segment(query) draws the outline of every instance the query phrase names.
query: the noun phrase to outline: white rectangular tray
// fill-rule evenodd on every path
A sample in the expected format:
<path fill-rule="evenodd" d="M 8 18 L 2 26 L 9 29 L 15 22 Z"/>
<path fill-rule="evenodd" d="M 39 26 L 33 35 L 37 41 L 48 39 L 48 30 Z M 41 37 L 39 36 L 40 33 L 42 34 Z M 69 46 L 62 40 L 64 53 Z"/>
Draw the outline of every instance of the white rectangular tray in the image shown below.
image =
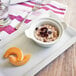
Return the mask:
<path fill-rule="evenodd" d="M 76 33 L 75 29 L 71 28 L 73 27 L 68 27 L 64 33 L 60 41 L 54 45 L 49 48 L 43 48 L 39 46 L 31 40 L 27 38 L 26 37 L 23 32 L 23 34 L 22 34 L 18 37 L 12 41 L 8 44 L 6 45 L 2 48 L 0 48 L 0 76 L 2 75 L 3 76 L 33 76 L 48 64 L 51 62 L 60 55 L 73 44 L 76 42 Z M 12 47 L 15 46 L 21 48 L 24 54 L 30 53 L 31 55 L 32 53 L 32 56 L 29 62 L 22 66 L 16 67 L 10 64 L 8 60 L 7 59 L 3 59 L 3 54 L 5 53 L 6 49 L 10 48 L 8 47 Z"/>

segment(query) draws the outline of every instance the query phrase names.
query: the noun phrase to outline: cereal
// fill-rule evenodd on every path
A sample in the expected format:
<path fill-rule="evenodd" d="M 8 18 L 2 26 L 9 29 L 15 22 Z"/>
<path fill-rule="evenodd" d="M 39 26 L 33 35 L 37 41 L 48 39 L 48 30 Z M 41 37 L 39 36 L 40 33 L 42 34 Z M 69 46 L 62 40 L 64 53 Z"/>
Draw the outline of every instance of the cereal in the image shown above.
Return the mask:
<path fill-rule="evenodd" d="M 36 26 L 35 33 L 34 34 L 36 39 L 44 42 L 49 42 L 54 41 L 58 38 L 59 34 L 58 30 L 55 26 L 48 24 L 44 24 L 44 25 L 37 27 Z"/>

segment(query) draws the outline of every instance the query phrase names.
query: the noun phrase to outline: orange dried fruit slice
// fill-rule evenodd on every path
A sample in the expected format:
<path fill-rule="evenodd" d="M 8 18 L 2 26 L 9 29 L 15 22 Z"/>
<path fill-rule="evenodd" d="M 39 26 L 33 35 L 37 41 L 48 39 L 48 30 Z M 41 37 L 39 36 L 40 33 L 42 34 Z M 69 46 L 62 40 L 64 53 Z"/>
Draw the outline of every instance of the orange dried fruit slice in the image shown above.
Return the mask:
<path fill-rule="evenodd" d="M 6 52 L 5 51 L 4 58 L 7 58 L 11 55 L 15 55 L 17 59 L 17 61 L 19 61 L 23 60 L 23 54 L 21 50 L 19 48 L 15 47 L 13 47 L 9 48 Z"/>
<path fill-rule="evenodd" d="M 14 55 L 10 55 L 9 58 L 10 63 L 16 66 L 19 66 L 23 65 L 28 62 L 31 56 L 30 54 L 26 55 L 25 55 L 22 61 L 17 61 L 17 57 L 13 56 Z"/>

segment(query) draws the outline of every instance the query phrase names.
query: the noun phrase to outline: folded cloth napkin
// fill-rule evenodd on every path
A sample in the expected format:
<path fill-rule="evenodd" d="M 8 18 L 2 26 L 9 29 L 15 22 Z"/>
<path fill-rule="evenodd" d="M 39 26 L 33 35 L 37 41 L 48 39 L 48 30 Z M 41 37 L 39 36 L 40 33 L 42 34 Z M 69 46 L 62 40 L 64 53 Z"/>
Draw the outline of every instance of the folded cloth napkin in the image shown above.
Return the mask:
<path fill-rule="evenodd" d="M 10 0 L 10 4 L 14 4 L 24 2 L 28 1 L 32 1 L 36 2 L 36 1 L 40 2 L 42 0 Z"/>
<path fill-rule="evenodd" d="M 10 4 L 14 4 L 27 1 L 31 1 L 29 0 L 10 0 Z"/>
<path fill-rule="evenodd" d="M 20 29 L 17 30 L 16 28 L 19 23 L 23 21 L 25 17 L 28 13 L 29 12 L 30 12 L 36 3 L 32 1 L 27 1 L 29 2 L 20 3 L 13 5 L 12 4 L 9 8 L 9 17 L 11 21 L 9 25 L 2 28 L 0 28 L 0 39 L 1 45 L 0 45 L 1 47 L 3 43 L 4 44 L 12 39 L 14 39 L 14 36 L 16 38 L 19 34 L 16 32 Z M 44 13 L 44 17 L 45 16 L 49 15 L 45 13 L 48 11 L 48 10 L 53 12 L 60 17 L 64 17 L 64 16 L 66 12 L 66 6 L 57 2 L 53 1 L 49 2 L 51 3 L 45 4 L 41 4 L 41 5 L 40 9 L 36 11 L 29 14 L 29 15 L 24 22 L 26 25 L 25 24 L 26 28 L 29 22 L 30 24 L 30 22 L 38 17 L 41 17 Z M 13 33 L 13 37 L 11 37 L 12 35 Z M 21 31 L 20 32 L 21 34 Z"/>

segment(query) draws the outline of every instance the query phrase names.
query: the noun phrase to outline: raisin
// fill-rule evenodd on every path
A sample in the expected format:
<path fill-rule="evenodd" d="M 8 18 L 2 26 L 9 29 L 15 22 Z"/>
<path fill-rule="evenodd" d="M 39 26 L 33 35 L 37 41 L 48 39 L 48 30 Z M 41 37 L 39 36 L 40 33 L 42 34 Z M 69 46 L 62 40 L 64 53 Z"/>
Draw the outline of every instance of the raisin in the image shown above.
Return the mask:
<path fill-rule="evenodd" d="M 48 28 L 44 27 L 40 29 L 42 30 L 40 31 L 43 31 L 48 30 L 46 29 Z"/>
<path fill-rule="evenodd" d="M 41 37 L 45 37 L 44 32 L 40 32 Z"/>
<path fill-rule="evenodd" d="M 48 30 L 48 34 L 51 34 L 53 32 L 49 31 Z"/>
<path fill-rule="evenodd" d="M 38 27 L 36 27 L 35 30 L 38 30 Z"/>
<path fill-rule="evenodd" d="M 40 35 L 44 34 L 44 32 L 40 32 Z"/>
<path fill-rule="evenodd" d="M 48 37 L 48 34 L 44 34 L 45 37 Z"/>
<path fill-rule="evenodd" d="M 44 33 L 47 33 L 47 30 L 45 30 Z"/>

